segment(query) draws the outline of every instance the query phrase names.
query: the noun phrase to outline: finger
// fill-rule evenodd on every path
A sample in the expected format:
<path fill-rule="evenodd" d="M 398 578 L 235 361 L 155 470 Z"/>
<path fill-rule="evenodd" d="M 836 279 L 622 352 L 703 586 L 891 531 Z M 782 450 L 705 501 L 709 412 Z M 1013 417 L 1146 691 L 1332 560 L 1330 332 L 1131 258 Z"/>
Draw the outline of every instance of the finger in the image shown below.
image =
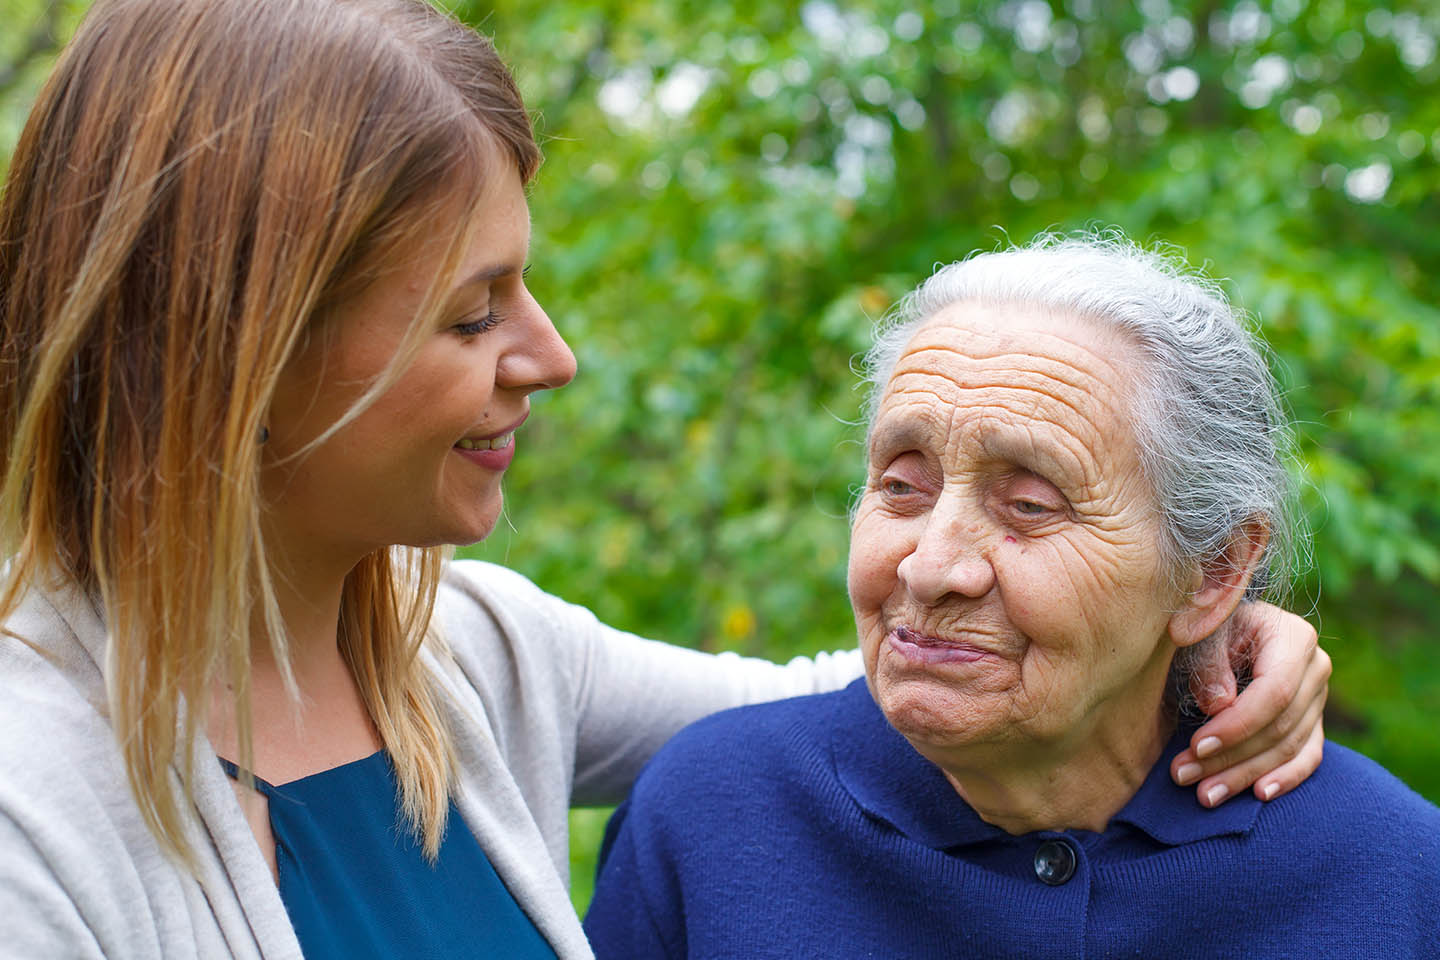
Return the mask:
<path fill-rule="evenodd" d="M 1254 789 L 1256 796 L 1263 800 L 1272 800 L 1289 792 L 1314 773 L 1322 761 L 1325 740 L 1322 727 L 1317 725 L 1313 730 L 1305 748 L 1292 760 L 1256 781 Z"/>
<path fill-rule="evenodd" d="M 1183 786 L 1218 773 L 1274 748 L 1289 736 L 1297 754 L 1308 741 L 1310 729 L 1320 725 L 1330 672 L 1330 658 L 1317 648 L 1318 656 L 1311 658 L 1294 696 L 1290 698 L 1282 686 L 1267 677 L 1259 678 L 1242 693 L 1235 704 L 1207 722 L 1193 734 L 1190 746 L 1175 757 L 1171 766 L 1172 777 Z M 1276 766 L 1290 761 L 1292 756 L 1282 756 Z"/>
<path fill-rule="evenodd" d="M 1191 678 L 1191 693 L 1199 709 L 1207 715 L 1214 715 L 1232 704 L 1237 696 L 1237 682 L 1231 659 L 1230 644 L 1207 644 L 1200 653 L 1201 659 L 1194 664 L 1194 672 Z"/>
<path fill-rule="evenodd" d="M 1251 655 L 1252 673 L 1255 678 L 1270 677 L 1284 686 L 1295 684 L 1297 688 L 1303 672 L 1309 669 L 1317 658 L 1327 662 L 1326 675 L 1328 679 L 1328 657 L 1319 646 L 1316 629 L 1302 618 L 1269 604 L 1254 603 L 1241 605 L 1234 623 L 1236 630 L 1230 645 L 1237 656 Z"/>
<path fill-rule="evenodd" d="M 1191 691 L 1203 713 L 1226 721 L 1196 737 L 1196 744 L 1216 736 L 1222 743 L 1210 742 L 1210 752 L 1235 745 L 1237 736 L 1243 739 L 1266 727 L 1299 696 L 1301 683 L 1317 648 L 1312 627 L 1302 619 L 1265 603 L 1246 603 L 1237 608 L 1226 628 L 1224 649 L 1212 649 L 1197 670 Z M 1251 672 L 1259 684 L 1258 690 L 1245 698 L 1242 708 L 1232 715 L 1226 713 L 1236 702 L 1233 664 L 1246 664 L 1254 652 Z"/>
<path fill-rule="evenodd" d="M 1242 602 L 1233 613 L 1228 625 L 1229 632 L 1226 645 L 1236 669 L 1251 666 L 1257 648 L 1265 646 L 1265 638 L 1280 635 L 1282 647 L 1286 642 L 1283 635 L 1287 628 L 1294 632 L 1300 629 L 1297 624 L 1286 624 L 1287 612 L 1264 601 Z M 1303 644 L 1303 632 L 1298 639 Z"/>
<path fill-rule="evenodd" d="M 1212 765 L 1195 784 L 1195 794 L 1204 806 L 1216 806 L 1265 777 L 1269 777 L 1294 760 L 1306 756 L 1299 765 L 1285 770 L 1287 777 L 1302 773 L 1309 774 L 1313 767 L 1304 767 L 1309 760 L 1308 748 L 1314 731 L 1319 730 L 1325 708 L 1321 701 L 1312 701 L 1308 710 L 1287 733 L 1268 748 L 1250 756 L 1220 753 L 1206 761 Z"/>
<path fill-rule="evenodd" d="M 1309 727 L 1311 732 L 1303 742 L 1284 745 L 1199 782 L 1196 786 L 1197 799 L 1203 806 L 1214 807 L 1239 794 L 1253 784 L 1257 798 L 1264 800 L 1274 799 L 1298 785 L 1318 767 L 1323 753 L 1324 736 L 1321 726 L 1317 724 Z"/>
<path fill-rule="evenodd" d="M 1328 691 L 1331 663 L 1328 654 L 1310 639 L 1315 634 L 1307 622 L 1285 613 L 1291 638 L 1301 640 L 1305 651 L 1301 659 L 1295 660 L 1275 642 L 1261 648 L 1255 664 L 1255 679 L 1237 698 L 1234 704 L 1214 716 L 1191 737 L 1196 759 L 1204 760 L 1222 752 L 1231 752 L 1230 765 L 1270 748 L 1278 740 L 1290 734 L 1303 716 L 1311 713 L 1314 702 L 1323 703 Z M 1207 764 L 1206 775 L 1220 768 Z M 1256 740 L 1247 746 L 1245 740 Z"/>

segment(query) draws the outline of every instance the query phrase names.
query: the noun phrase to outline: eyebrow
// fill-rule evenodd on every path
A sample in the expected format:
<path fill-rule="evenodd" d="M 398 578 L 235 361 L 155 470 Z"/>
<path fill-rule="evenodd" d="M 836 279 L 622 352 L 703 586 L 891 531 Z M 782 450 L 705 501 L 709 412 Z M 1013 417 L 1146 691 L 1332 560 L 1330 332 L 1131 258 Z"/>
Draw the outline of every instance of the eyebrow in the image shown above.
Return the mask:
<path fill-rule="evenodd" d="M 1063 490 L 1085 482 L 1085 466 L 1071 461 L 1067 451 L 1060 455 L 1033 442 L 1033 438 L 1005 429 L 986 428 L 982 425 L 979 440 L 981 448 L 988 456 L 1005 461 L 1056 484 Z M 866 455 L 868 464 L 872 464 L 877 454 L 892 454 L 905 449 L 923 448 L 934 443 L 948 443 L 950 431 L 924 416 L 908 416 L 901 419 L 892 418 L 879 422 L 870 437 Z"/>
<path fill-rule="evenodd" d="M 456 285 L 456 289 L 486 284 L 500 277 L 516 273 L 516 268 L 510 264 L 496 264 L 481 269 L 466 279 Z"/>
<path fill-rule="evenodd" d="M 1084 483 L 1086 479 L 1085 465 L 1067 448 L 1061 447 L 1064 455 L 1058 455 L 1055 451 L 1034 442 L 1032 438 L 1023 438 L 1006 431 L 995 430 L 986 432 L 981 439 L 982 446 L 989 453 L 1052 482 L 1063 489 Z"/>
<path fill-rule="evenodd" d="M 916 447 L 924 445 L 934 437 L 936 432 L 934 424 L 924 419 L 911 416 L 897 422 L 895 417 L 883 419 L 877 424 L 869 439 L 867 458 L 878 451 L 896 449 L 900 447 Z"/>

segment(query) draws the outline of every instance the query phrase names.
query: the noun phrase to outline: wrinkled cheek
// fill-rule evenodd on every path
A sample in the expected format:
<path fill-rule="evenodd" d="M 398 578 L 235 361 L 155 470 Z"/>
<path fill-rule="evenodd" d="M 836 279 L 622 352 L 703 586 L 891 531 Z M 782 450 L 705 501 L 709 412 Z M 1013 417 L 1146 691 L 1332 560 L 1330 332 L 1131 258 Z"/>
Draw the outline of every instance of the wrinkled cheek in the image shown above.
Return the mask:
<path fill-rule="evenodd" d="M 1072 597 L 1049 578 L 1005 578 L 997 576 L 997 585 L 1003 599 L 1003 611 L 1009 630 L 1023 639 L 1025 653 L 1021 663 L 1022 669 L 1032 657 L 1039 656 L 1042 663 L 1054 653 L 1053 647 L 1067 617 L 1074 614 Z"/>
<path fill-rule="evenodd" d="M 1031 737 L 1038 740 L 1049 740 L 1066 732 L 1074 720 L 1072 712 L 1078 701 L 1074 689 L 1081 679 L 1077 674 L 1079 667 L 1068 655 L 1069 651 L 1051 646 L 1045 647 L 1032 643 L 1021 666 L 1019 690 L 1021 695 L 1017 698 L 1014 721 Z"/>
<path fill-rule="evenodd" d="M 997 565 L 997 581 L 1004 599 L 1006 614 L 1015 628 L 1043 653 L 1055 655 L 1072 641 L 1065 639 L 1083 631 L 1094 615 L 1088 602 L 1095 593 L 1087 588 L 1091 573 L 1080 559 L 1065 552 L 1064 545 L 1046 543 L 1011 549 L 1006 562 Z"/>
<path fill-rule="evenodd" d="M 857 606 L 854 611 L 858 644 L 861 651 L 867 676 L 874 680 L 877 658 L 884 632 L 883 617 L 877 608 L 862 609 Z"/>
<path fill-rule="evenodd" d="M 895 564 L 887 562 L 885 558 L 862 549 L 858 552 L 852 550 L 847 577 L 847 586 L 856 623 L 859 641 L 868 663 L 873 664 L 874 653 L 883 633 L 883 609 L 895 586 Z"/>
<path fill-rule="evenodd" d="M 858 619 L 874 608 L 875 578 L 873 571 L 873 559 L 860 544 L 852 543 L 847 569 L 847 590 L 853 611 Z"/>

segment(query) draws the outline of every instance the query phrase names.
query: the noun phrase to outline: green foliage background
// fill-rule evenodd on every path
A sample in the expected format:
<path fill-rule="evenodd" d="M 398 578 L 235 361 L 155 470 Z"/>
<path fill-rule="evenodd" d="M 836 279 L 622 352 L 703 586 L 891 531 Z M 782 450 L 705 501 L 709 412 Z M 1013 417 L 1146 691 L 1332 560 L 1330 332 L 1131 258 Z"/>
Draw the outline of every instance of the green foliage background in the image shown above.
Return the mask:
<path fill-rule="evenodd" d="M 1434 655 L 1440 547 L 1440 11 L 1434 2 L 1076 0 L 763 2 L 459 2 L 456 12 L 495 37 L 535 112 L 548 159 L 533 190 L 532 287 L 576 350 L 581 374 L 569 389 L 537 401 L 508 483 L 507 524 L 472 554 L 506 563 L 620 626 L 686 644 L 780 657 L 853 643 L 844 589 L 847 505 L 862 468 L 852 361 L 867 346 L 869 323 L 937 264 L 1043 230 L 1115 223 L 1134 238 L 1178 244 L 1260 318 L 1299 429 L 1314 556 L 1293 604 L 1317 623 L 1336 664 L 1326 731 L 1376 758 L 1432 800 L 1440 802 L 1440 670 Z M 7 152 L 55 45 L 85 4 L 0 0 L 0 155 Z M 576 815 L 576 902 L 585 903 L 602 814 Z"/>

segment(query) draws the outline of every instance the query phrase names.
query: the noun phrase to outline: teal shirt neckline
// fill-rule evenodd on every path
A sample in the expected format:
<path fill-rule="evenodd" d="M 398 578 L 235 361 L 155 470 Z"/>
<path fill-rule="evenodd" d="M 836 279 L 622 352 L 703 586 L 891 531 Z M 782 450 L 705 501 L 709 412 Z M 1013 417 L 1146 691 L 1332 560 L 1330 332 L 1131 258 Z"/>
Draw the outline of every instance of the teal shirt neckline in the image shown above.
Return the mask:
<path fill-rule="evenodd" d="M 401 816 L 397 780 L 384 750 L 363 758 L 278 785 L 255 778 L 256 787 L 268 800 L 270 826 L 275 837 L 279 892 L 307 960 L 372 957 L 435 960 L 495 955 L 520 960 L 555 960 L 556 954 L 508 891 L 451 799 L 446 831 L 436 861 L 431 864 Z M 219 761 L 232 778 L 238 777 L 238 766 L 222 757 Z"/>

